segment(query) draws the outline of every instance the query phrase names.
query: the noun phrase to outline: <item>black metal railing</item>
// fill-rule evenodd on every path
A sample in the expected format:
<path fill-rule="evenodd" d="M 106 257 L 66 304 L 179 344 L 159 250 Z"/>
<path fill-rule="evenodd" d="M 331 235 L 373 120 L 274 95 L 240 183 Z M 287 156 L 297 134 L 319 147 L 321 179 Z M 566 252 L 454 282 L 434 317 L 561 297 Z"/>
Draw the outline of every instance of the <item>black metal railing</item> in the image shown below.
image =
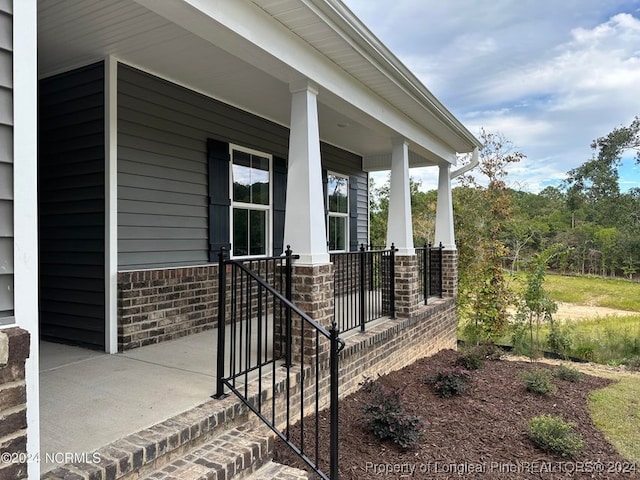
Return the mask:
<path fill-rule="evenodd" d="M 272 264 L 269 258 L 261 266 L 272 265 L 270 269 L 264 268 L 271 281 L 251 269 L 252 263 L 227 259 L 224 248 L 219 255 L 219 271 L 217 381 L 215 398 L 224 398 L 226 388 L 234 393 L 252 411 L 314 471 L 325 480 L 338 480 L 338 397 L 339 353 L 344 347 L 344 341 L 338 337 L 339 330 L 335 323 L 327 330 L 294 305 L 291 300 L 292 253 L 288 246 L 285 256 Z M 329 473 L 322 472 L 321 467 L 319 436 L 328 421 L 330 433 Z M 327 403 L 322 394 L 326 392 L 328 382 L 330 416 L 324 416 L 320 413 Z M 270 396 L 262 393 L 269 386 Z M 298 427 L 291 428 L 298 421 Z"/>
<path fill-rule="evenodd" d="M 420 294 L 425 305 L 428 303 L 428 299 L 436 296 L 442 298 L 443 294 L 442 281 L 442 258 L 443 246 L 441 242 L 438 246 L 434 247 L 429 244 L 416 248 L 416 252 L 418 260 L 418 266 L 419 276 L 418 274 Z"/>
<path fill-rule="evenodd" d="M 384 316 L 395 317 L 395 245 L 387 250 L 383 249 L 377 250 L 371 249 L 367 250 L 363 243 L 359 251 L 334 253 L 329 256 L 334 266 L 334 308 L 335 318 L 341 332 L 352 330 L 358 328 L 363 332 L 367 323 Z"/>

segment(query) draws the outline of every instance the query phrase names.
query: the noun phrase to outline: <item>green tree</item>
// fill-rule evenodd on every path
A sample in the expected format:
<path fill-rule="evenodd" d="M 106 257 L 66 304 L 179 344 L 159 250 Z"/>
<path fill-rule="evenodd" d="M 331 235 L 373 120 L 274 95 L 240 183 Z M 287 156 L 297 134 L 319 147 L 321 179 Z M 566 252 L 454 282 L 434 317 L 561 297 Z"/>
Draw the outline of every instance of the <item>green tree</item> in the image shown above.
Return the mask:
<path fill-rule="evenodd" d="M 511 217 L 513 209 L 513 199 L 510 191 L 507 187 L 508 166 L 523 159 L 524 155 L 515 149 L 512 143 L 500 134 L 489 133 L 482 129 L 479 136 L 483 144 L 478 171 L 473 171 L 462 177 L 461 182 L 464 188 L 457 193 L 454 205 L 459 253 L 459 312 L 469 336 L 490 339 L 498 339 L 505 331 L 509 319 L 508 308 L 511 303 L 510 289 L 502 267 L 508 250 L 502 238 L 505 224 Z"/>

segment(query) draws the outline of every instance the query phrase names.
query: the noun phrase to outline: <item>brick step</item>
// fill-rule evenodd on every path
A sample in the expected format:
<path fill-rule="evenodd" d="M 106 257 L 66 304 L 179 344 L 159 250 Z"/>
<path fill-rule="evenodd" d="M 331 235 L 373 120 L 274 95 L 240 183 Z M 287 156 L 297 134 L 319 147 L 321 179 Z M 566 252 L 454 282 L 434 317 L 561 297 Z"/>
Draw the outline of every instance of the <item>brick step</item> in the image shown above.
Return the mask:
<path fill-rule="evenodd" d="M 265 426 L 256 426 L 242 425 L 224 433 L 208 443 L 201 445 L 153 472 L 140 477 L 140 480 L 224 480 L 250 478 L 263 478 L 251 476 L 270 461 L 273 445 L 273 433 Z"/>
<path fill-rule="evenodd" d="M 247 477 L 246 480 L 308 480 L 309 478 L 308 474 L 306 471 L 280 464 L 271 461 Z"/>

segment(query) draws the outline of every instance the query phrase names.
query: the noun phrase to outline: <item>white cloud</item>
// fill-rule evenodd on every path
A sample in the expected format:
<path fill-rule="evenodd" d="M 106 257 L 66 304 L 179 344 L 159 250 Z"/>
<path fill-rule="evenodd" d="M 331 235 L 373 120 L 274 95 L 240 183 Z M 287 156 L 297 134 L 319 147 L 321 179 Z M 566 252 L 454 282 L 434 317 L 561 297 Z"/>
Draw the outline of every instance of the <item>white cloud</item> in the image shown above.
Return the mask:
<path fill-rule="evenodd" d="M 635 115 L 640 115 L 640 0 L 534 0 L 479 2 L 472 0 L 395 0 L 393 9 L 388 9 L 386 0 L 346 0 L 347 4 L 443 102 L 474 133 L 482 126 L 488 131 L 502 133 L 528 157 L 527 170 L 517 169 L 512 172 L 535 189 L 589 159 L 591 141 L 621 125 L 628 125 Z M 640 173 L 628 169 L 629 175 L 639 174 L 623 181 L 640 182 Z"/>

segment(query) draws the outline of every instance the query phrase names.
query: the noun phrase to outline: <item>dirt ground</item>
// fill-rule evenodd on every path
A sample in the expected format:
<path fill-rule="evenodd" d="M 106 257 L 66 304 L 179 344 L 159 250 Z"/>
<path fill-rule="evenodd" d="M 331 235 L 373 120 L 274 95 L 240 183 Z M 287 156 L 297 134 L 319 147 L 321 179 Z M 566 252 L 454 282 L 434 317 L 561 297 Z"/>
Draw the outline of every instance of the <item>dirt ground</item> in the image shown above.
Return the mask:
<path fill-rule="evenodd" d="M 558 302 L 558 311 L 554 314 L 554 318 L 560 320 L 571 321 L 613 315 L 617 315 L 622 316 L 637 313 L 628 311 L 604 307 L 572 304 L 570 303 Z"/>
<path fill-rule="evenodd" d="M 371 479 L 523 479 L 558 479 L 562 478 L 637 479 L 640 467 L 623 459 L 594 426 L 587 410 L 588 393 L 611 384 L 608 379 L 585 375 L 582 382 L 572 383 L 556 379 L 557 392 L 544 396 L 527 392 L 519 376 L 525 371 L 542 367 L 554 369 L 555 365 L 516 361 L 486 361 L 483 369 L 472 372 L 471 388 L 464 395 L 448 398 L 440 398 L 424 379 L 453 364 L 460 353 L 447 350 L 378 379 L 384 386 L 404 388 L 403 399 L 409 413 L 420 416 L 429 423 L 420 446 L 412 450 L 403 450 L 386 441 L 381 442 L 368 430 L 363 411 L 364 405 L 371 400 L 369 394 L 361 389 L 340 402 L 340 480 Z M 585 446 L 576 457 L 569 459 L 544 453 L 532 444 L 527 435 L 528 419 L 544 413 L 558 415 L 576 424 L 576 429 L 584 436 Z M 285 444 L 277 443 L 275 461 L 305 468 Z M 328 428 L 323 428 L 319 435 L 319 455 L 322 470 L 328 471 Z M 305 429 L 305 451 L 314 453 L 314 441 L 307 421 Z M 300 435 L 295 426 L 291 432 L 292 438 Z"/>

